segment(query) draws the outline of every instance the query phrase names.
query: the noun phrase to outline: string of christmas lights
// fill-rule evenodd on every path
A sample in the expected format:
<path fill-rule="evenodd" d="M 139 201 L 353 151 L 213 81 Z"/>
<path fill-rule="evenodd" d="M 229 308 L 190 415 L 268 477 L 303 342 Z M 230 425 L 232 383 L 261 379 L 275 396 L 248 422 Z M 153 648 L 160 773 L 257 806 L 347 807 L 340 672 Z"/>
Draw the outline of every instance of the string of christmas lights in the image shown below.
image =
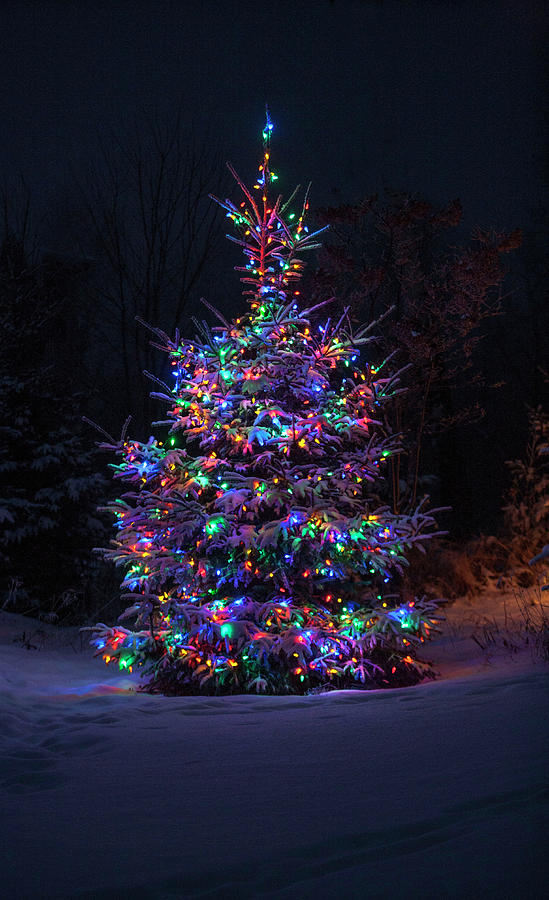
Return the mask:
<path fill-rule="evenodd" d="M 244 198 L 238 207 L 229 200 L 217 200 L 234 225 L 247 263 L 239 268 L 249 310 L 231 323 L 201 327 L 196 339 L 171 338 L 155 328 L 156 345 L 168 353 L 173 381 L 153 394 L 168 405 L 169 440 L 104 445 L 122 457 L 113 474 L 131 489 L 109 507 L 115 518 L 116 538 L 105 556 L 124 568 L 123 595 L 131 604 L 121 618 L 134 618 L 134 630 L 97 624 L 91 640 L 106 661 L 127 669 L 143 665 L 151 675 L 149 689 L 167 692 L 299 692 L 330 687 L 377 686 L 412 683 L 430 672 L 416 654 L 439 619 L 436 602 L 421 598 L 404 602 L 387 587 L 406 565 L 406 552 L 435 535 L 435 518 L 420 507 L 413 516 L 395 515 L 375 499 L 385 461 L 399 450 L 397 438 L 384 432 L 382 408 L 399 389 L 398 375 L 384 373 L 386 367 L 361 364 L 360 356 L 372 339 L 370 327 L 353 331 L 347 315 L 319 323 L 299 292 L 304 252 L 318 247 L 318 234 L 306 228 L 307 196 L 294 214 L 295 191 L 288 202 L 272 198 L 271 137 L 273 126 L 268 115 L 263 134 L 263 155 L 254 187 L 250 191 L 230 166 Z"/>

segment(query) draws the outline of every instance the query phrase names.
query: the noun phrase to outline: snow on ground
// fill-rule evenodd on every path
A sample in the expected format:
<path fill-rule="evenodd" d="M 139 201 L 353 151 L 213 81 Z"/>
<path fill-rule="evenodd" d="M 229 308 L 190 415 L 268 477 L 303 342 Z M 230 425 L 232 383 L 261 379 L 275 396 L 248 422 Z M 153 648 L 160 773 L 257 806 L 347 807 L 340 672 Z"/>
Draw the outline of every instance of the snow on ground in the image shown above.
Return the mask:
<path fill-rule="evenodd" d="M 392 691 L 346 691 L 306 697 L 167 698 L 136 693 L 137 676 L 123 675 L 94 659 L 76 629 L 54 629 L 8 613 L 0 613 L 0 719 L 2 806 L 0 848 L 2 895 L 7 898 L 135 898 L 139 900 L 174 900 L 178 898 L 342 898 L 541 898 L 547 896 L 549 669 L 526 648 L 516 653 L 492 643 L 484 652 L 469 635 L 485 636 L 478 607 L 463 602 L 450 606 L 444 633 L 430 648 L 442 679 Z M 482 612 L 493 625 L 496 600 Z"/>

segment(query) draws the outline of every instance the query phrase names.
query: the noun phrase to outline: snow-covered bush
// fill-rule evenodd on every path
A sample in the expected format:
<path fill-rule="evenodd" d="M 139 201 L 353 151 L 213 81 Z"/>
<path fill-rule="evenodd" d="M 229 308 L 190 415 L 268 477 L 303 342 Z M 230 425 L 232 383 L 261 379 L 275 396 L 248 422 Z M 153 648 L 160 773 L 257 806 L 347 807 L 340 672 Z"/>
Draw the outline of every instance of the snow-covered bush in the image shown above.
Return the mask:
<path fill-rule="evenodd" d="M 22 241 L 8 233 L 0 247 L 0 533 L 1 605 L 16 612 L 63 617 L 82 593 L 96 564 L 90 551 L 104 533 L 104 524 L 95 512 L 99 497 L 104 494 L 106 482 L 93 449 L 83 440 L 78 397 L 71 385 L 63 357 L 70 358 L 71 338 L 67 335 L 68 346 L 63 343 L 62 317 L 71 282 L 68 268 L 61 262 L 43 259 L 31 263 Z"/>

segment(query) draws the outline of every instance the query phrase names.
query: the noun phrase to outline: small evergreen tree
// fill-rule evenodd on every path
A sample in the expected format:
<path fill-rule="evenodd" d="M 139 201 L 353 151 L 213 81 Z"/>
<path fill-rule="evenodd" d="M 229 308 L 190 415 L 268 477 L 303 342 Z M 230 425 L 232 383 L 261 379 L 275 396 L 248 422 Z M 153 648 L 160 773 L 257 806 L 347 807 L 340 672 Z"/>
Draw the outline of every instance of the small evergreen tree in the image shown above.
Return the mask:
<path fill-rule="evenodd" d="M 97 463 L 97 452 L 85 448 L 75 394 L 67 384 L 68 373 L 59 358 L 71 343 L 61 337 L 65 300 L 75 290 L 77 273 L 68 263 L 48 257 L 32 262 L 21 238 L 12 233 L 6 233 L 0 247 L 0 560 L 1 567 L 0 590 L 2 606 L 13 611 L 56 619 L 69 613 L 68 607 L 85 588 L 96 565 L 91 550 L 106 531 L 96 512 L 97 502 L 106 489 L 106 480 Z"/>
<path fill-rule="evenodd" d="M 360 361 L 359 355 L 372 339 L 369 327 L 353 332 L 346 313 L 318 325 L 300 294 L 301 252 L 317 247 L 318 232 L 309 235 L 305 220 L 307 196 L 299 213 L 291 212 L 295 192 L 287 203 L 270 197 L 275 176 L 270 165 L 271 122 L 263 131 L 264 152 L 254 193 L 233 173 L 243 193 L 243 202 L 218 201 L 237 228 L 246 263 L 242 270 L 250 310 L 230 323 L 217 313 L 218 327 L 201 326 L 196 340 L 170 338 L 156 328 L 157 346 L 169 355 L 174 382 L 153 395 L 168 403 L 170 436 L 163 442 L 152 437 L 145 443 L 124 438 L 117 444 L 103 444 L 121 456 L 114 475 L 131 488 L 110 507 L 116 519 L 117 537 L 105 556 L 124 568 L 123 591 L 131 604 L 122 617 L 135 618 L 135 629 L 95 625 L 92 641 L 107 663 L 116 660 L 121 668 L 144 664 L 152 675 L 150 689 L 168 693 L 268 691 L 278 693 L 360 685 L 383 686 L 413 683 L 431 670 L 416 654 L 436 622 L 436 603 L 385 593 L 388 582 L 403 570 L 406 551 L 433 536 L 434 518 L 420 508 L 412 515 L 398 515 L 379 505 L 377 490 L 387 460 L 398 451 L 398 440 L 384 427 L 386 402 L 398 392 L 398 377 Z"/>
<path fill-rule="evenodd" d="M 532 574 L 528 566 L 531 556 L 543 543 L 549 531 L 549 415 L 539 407 L 528 411 L 529 425 L 529 437 L 523 458 L 508 461 L 508 466 L 512 475 L 512 479 L 504 509 L 507 539 L 505 543 L 507 566 L 512 567 L 513 573 L 521 581 L 527 585 L 531 582 Z"/>

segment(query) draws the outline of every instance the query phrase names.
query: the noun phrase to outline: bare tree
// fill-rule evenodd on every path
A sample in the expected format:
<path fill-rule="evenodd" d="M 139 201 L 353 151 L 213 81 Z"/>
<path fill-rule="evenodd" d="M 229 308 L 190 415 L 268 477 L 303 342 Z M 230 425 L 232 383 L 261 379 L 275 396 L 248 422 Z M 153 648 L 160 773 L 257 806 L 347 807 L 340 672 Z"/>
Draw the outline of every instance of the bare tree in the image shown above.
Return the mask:
<path fill-rule="evenodd" d="M 219 217 L 208 196 L 210 190 L 223 191 L 226 175 L 218 149 L 205 139 L 200 140 L 192 129 L 186 130 L 179 116 L 166 126 L 151 120 L 137 127 L 129 137 L 115 138 L 103 149 L 101 165 L 93 171 L 87 184 L 79 183 L 83 199 L 87 226 L 81 249 L 96 260 L 95 273 L 91 288 L 94 301 L 94 320 L 100 346 L 108 351 L 117 368 L 123 373 L 122 401 L 141 427 L 150 421 L 152 410 L 144 395 L 141 373 L 154 367 L 148 334 L 136 320 L 136 316 L 171 333 L 178 327 L 184 331 L 192 306 L 197 304 L 207 271 L 207 262 L 213 258 L 223 237 Z"/>
<path fill-rule="evenodd" d="M 502 306 L 502 285 L 507 271 L 501 257 L 520 245 L 521 233 L 501 234 L 476 229 L 468 246 L 448 246 L 444 233 L 460 224 L 461 206 L 457 200 L 440 209 L 417 195 L 389 191 L 385 197 L 366 197 L 361 203 L 319 210 L 319 225 L 331 225 L 328 240 L 321 252 L 312 287 L 319 299 L 335 294 L 359 321 L 372 322 L 392 309 L 380 328 L 380 358 L 396 350 L 399 364 L 407 369 L 405 380 L 406 392 L 395 397 L 392 425 L 402 436 L 407 453 L 395 456 L 391 462 L 393 508 L 397 511 L 414 509 L 421 491 L 429 484 L 430 469 L 425 470 L 424 458 L 428 453 L 442 480 L 457 487 L 462 480 L 455 451 L 457 426 L 476 420 L 485 413 L 479 401 L 487 387 L 475 352 L 483 334 L 483 322 L 499 314 Z"/>
<path fill-rule="evenodd" d="M 523 244 L 517 255 L 512 274 L 514 293 L 509 306 L 510 315 L 500 320 L 496 335 L 498 355 L 505 363 L 514 393 L 506 402 L 518 402 L 534 409 L 539 405 L 546 406 L 549 401 L 549 384 L 545 372 L 549 355 L 549 262 L 546 251 L 549 229 L 549 220 L 545 209 L 535 209 L 533 213 L 533 224 L 525 231 Z"/>
<path fill-rule="evenodd" d="M 32 197 L 30 189 L 23 175 L 20 175 L 14 179 L 5 179 L 0 189 L 0 233 L 3 243 L 8 236 L 15 237 L 22 251 L 29 260 L 35 261 L 38 253 L 38 234 L 34 221 Z"/>

